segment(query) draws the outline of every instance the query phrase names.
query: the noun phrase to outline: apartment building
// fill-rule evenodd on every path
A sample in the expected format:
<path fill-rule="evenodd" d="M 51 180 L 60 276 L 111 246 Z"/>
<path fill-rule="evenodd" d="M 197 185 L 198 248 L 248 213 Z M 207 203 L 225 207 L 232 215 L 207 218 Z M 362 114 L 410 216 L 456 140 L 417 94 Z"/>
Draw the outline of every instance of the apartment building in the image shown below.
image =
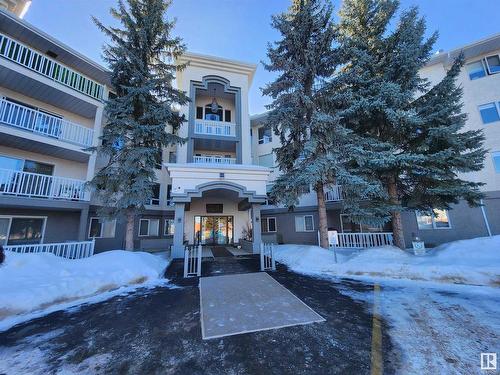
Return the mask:
<path fill-rule="evenodd" d="M 421 75 L 429 79 L 431 83 L 437 83 L 443 78 L 454 59 L 462 50 L 465 55 L 466 63 L 458 79 L 458 84 L 463 87 L 463 110 L 469 116 L 464 130 L 483 129 L 486 137 L 485 147 L 488 151 L 483 168 L 480 172 L 467 174 L 463 177 L 473 181 L 486 183 L 483 189 L 486 196 L 483 207 L 471 208 L 464 202 L 454 205 L 453 209 L 436 211 L 438 217 L 433 217 L 414 212 L 404 212 L 403 221 L 406 244 L 410 244 L 413 235 L 419 236 L 429 246 L 460 239 L 500 234 L 500 34 L 447 52 L 436 54 L 421 71 Z M 310 191 L 301 196 L 297 207 L 291 213 L 287 208 L 267 204 L 261 208 L 262 238 L 276 242 L 318 244 L 317 232 L 318 222 L 316 196 L 314 192 Z M 279 139 L 268 129 L 263 126 L 266 113 L 251 117 L 252 133 L 252 152 L 254 164 L 271 168 L 270 186 L 278 174 L 273 148 L 279 147 Z M 327 204 L 328 228 L 341 233 L 378 233 L 391 231 L 390 223 L 383 227 L 374 227 L 361 225 L 350 222 L 347 216 L 342 214 L 342 193 L 341 186 L 332 186 L 325 194 Z"/>

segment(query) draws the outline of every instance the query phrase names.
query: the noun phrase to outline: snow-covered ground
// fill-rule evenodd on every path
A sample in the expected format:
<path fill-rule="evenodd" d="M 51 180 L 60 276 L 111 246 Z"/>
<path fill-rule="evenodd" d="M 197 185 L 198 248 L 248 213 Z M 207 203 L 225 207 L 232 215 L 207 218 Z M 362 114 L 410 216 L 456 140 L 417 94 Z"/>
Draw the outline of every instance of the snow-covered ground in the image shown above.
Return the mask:
<path fill-rule="evenodd" d="M 372 279 L 387 278 L 404 279 L 461 284 L 500 286 L 500 236 L 493 236 L 453 242 L 431 250 L 424 256 L 415 256 L 397 248 L 388 246 L 354 251 L 337 250 L 337 264 L 333 250 L 325 250 L 316 246 L 294 245 L 277 245 L 275 251 L 276 260 L 286 265 L 296 272 L 307 274 L 320 274 L 351 278 Z"/>
<path fill-rule="evenodd" d="M 131 288 L 153 284 L 158 282 L 167 266 L 169 261 L 166 257 L 142 252 L 131 252 L 118 250 L 101 253 L 85 259 L 72 260 L 59 257 L 49 253 L 27 254 L 19 254 L 6 251 L 6 262 L 0 266 L 0 331 L 8 328 L 12 325 L 39 315 L 56 309 L 69 307 L 82 302 L 88 302 L 97 296 L 110 296 L 115 295 L 114 291 L 130 290 Z"/>

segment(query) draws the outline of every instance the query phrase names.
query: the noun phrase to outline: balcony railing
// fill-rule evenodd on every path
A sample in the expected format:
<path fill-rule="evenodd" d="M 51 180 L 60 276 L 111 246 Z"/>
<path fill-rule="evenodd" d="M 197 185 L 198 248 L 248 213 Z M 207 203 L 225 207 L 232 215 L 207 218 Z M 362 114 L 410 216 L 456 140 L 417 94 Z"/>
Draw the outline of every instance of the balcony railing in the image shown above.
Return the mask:
<path fill-rule="evenodd" d="M 231 158 L 215 156 L 194 156 L 194 163 L 215 164 L 235 164 L 236 162 L 236 158 Z"/>
<path fill-rule="evenodd" d="M 53 80 L 91 97 L 95 99 L 101 100 L 104 89 L 102 85 L 78 72 L 65 66 L 53 59 L 46 56 L 23 44 L 10 38 L 5 35 L 0 33 L 0 56 L 12 61 Z"/>
<path fill-rule="evenodd" d="M 81 146 L 88 147 L 92 145 L 94 130 L 57 117 L 45 113 L 38 110 L 17 104 L 4 99 L 0 99 L 0 123 L 30 131 L 49 137 L 76 144 Z"/>
<path fill-rule="evenodd" d="M 334 185 L 325 192 L 325 201 L 329 202 L 333 202 L 342 200 L 342 190 L 340 185 Z"/>
<path fill-rule="evenodd" d="M 221 136 L 234 137 L 236 134 L 236 124 L 217 121 L 205 120 L 196 119 L 195 122 L 195 134 L 214 135 Z"/>
<path fill-rule="evenodd" d="M 85 181 L 75 179 L 39 174 L 7 169 L 0 169 L 0 194 L 4 194 L 40 198 L 46 198 L 72 200 L 79 201 L 88 201 L 89 199 L 85 186 Z"/>

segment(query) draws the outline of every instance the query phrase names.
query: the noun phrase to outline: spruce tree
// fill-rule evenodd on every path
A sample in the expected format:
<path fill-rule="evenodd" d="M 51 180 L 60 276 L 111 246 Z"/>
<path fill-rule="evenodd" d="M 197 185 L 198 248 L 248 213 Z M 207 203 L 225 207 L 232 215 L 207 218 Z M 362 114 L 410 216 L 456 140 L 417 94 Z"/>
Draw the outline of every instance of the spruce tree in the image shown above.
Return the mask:
<path fill-rule="evenodd" d="M 265 126 L 270 126 L 280 138 L 281 146 L 274 150 L 280 172 L 271 192 L 276 201 L 292 208 L 306 189 L 312 185 L 316 194 L 319 220 L 320 246 L 328 248 L 328 233 L 325 197 L 325 187 L 334 184 L 341 184 L 348 198 L 347 203 L 349 214 L 363 216 L 365 209 L 358 203 L 362 200 L 355 197 L 378 196 L 380 188 L 376 182 L 370 182 L 360 173 L 353 173 L 352 169 L 359 165 L 354 158 L 362 161 L 373 157 L 371 150 L 363 144 L 363 139 L 341 125 L 341 114 L 337 110 L 344 98 L 330 95 L 332 88 L 332 78 L 338 65 L 338 52 L 333 46 L 336 36 L 336 28 L 332 20 L 332 7 L 329 1 L 311 0 L 295 0 L 287 12 L 273 17 L 272 25 L 281 33 L 282 39 L 268 47 L 269 64 L 264 64 L 267 70 L 279 73 L 278 78 L 263 89 L 263 93 L 272 97 L 273 101 L 268 107 L 269 111 Z"/>
<path fill-rule="evenodd" d="M 431 53 L 437 34 L 425 38 L 426 26 L 415 7 L 403 12 L 395 29 L 389 32 L 389 25 L 398 9 L 399 3 L 393 0 L 345 0 L 340 14 L 339 39 L 342 46 L 344 67 L 338 78 L 345 83 L 343 95 L 347 98 L 343 120 L 344 126 L 365 138 L 372 149 L 378 151 L 378 157 L 365 165 L 365 169 L 385 186 L 386 196 L 380 196 L 375 201 L 379 214 L 389 216 L 392 222 L 395 246 L 405 248 L 401 216 L 402 211 L 410 209 L 422 209 L 426 211 L 448 207 L 463 197 L 471 204 L 477 204 L 480 197 L 479 184 L 462 180 L 457 174 L 481 169 L 484 156 L 481 132 L 462 132 L 466 117 L 461 112 L 461 89 L 456 87 L 456 77 L 462 65 L 461 59 L 457 60 L 444 79 L 432 89 L 428 81 L 420 76 L 419 72 L 431 58 Z"/>
<path fill-rule="evenodd" d="M 111 83 L 115 94 L 106 102 L 105 109 L 106 121 L 101 138 L 103 144 L 96 149 L 107 161 L 104 167 L 97 172 L 91 183 L 97 197 L 102 205 L 101 214 L 109 217 L 126 218 L 125 248 L 133 251 L 134 218 L 152 198 L 155 179 L 155 169 L 161 160 L 161 153 L 163 148 L 183 142 L 183 139 L 176 135 L 177 130 L 186 119 L 172 108 L 188 103 L 187 95 L 171 86 L 177 70 L 184 68 L 175 64 L 175 59 L 185 51 L 185 47 L 180 39 L 171 35 L 175 22 L 165 20 L 167 10 L 172 2 L 161 0 L 127 0 L 127 4 L 119 0 L 117 8 L 110 9 L 112 16 L 119 21 L 121 27 L 106 27 L 94 17 L 94 23 L 109 37 L 110 43 L 104 47 L 104 58 L 111 68 Z"/>

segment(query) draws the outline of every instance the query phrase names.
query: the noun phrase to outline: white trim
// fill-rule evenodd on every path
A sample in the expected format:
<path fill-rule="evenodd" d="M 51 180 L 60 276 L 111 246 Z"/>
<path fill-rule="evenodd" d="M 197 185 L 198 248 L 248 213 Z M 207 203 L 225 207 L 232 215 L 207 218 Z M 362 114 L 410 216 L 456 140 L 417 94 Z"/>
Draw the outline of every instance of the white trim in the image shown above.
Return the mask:
<path fill-rule="evenodd" d="M 276 217 L 272 216 L 273 217 L 266 217 L 262 218 L 261 216 L 261 222 L 265 220 L 267 221 L 267 228 L 268 230 L 266 232 L 262 231 L 262 233 L 276 233 L 277 231 L 277 222 Z M 270 231 L 269 228 L 269 219 L 274 219 L 274 223 L 275 229 L 274 231 Z"/>
<path fill-rule="evenodd" d="M 311 215 L 307 214 L 305 215 L 295 215 L 294 217 L 294 221 L 295 231 L 300 233 L 305 232 L 315 232 L 314 215 Z M 299 230 L 297 229 L 296 220 L 298 218 L 302 218 L 303 222 L 303 226 L 304 228 L 303 230 Z M 311 217 L 313 228 L 309 230 L 306 227 L 306 217 Z"/>
<path fill-rule="evenodd" d="M 138 237 L 159 237 L 160 235 L 160 219 L 156 218 L 148 218 L 146 219 L 142 218 L 139 220 Z M 141 222 L 143 221 L 147 221 L 148 223 L 148 231 L 147 229 L 148 234 L 140 234 L 141 230 Z M 155 234 L 151 234 L 151 221 L 158 221 L 157 233 Z"/>
<path fill-rule="evenodd" d="M 3 246 L 8 246 L 8 242 L 12 223 L 12 219 L 19 218 L 39 219 L 43 219 L 42 230 L 40 241 L 40 245 L 44 243 L 44 239 L 47 221 L 48 216 L 42 216 L 22 215 L 0 215 L 0 218 L 4 218 L 9 219 L 9 224 L 7 229 L 7 233 L 6 242 Z"/>

